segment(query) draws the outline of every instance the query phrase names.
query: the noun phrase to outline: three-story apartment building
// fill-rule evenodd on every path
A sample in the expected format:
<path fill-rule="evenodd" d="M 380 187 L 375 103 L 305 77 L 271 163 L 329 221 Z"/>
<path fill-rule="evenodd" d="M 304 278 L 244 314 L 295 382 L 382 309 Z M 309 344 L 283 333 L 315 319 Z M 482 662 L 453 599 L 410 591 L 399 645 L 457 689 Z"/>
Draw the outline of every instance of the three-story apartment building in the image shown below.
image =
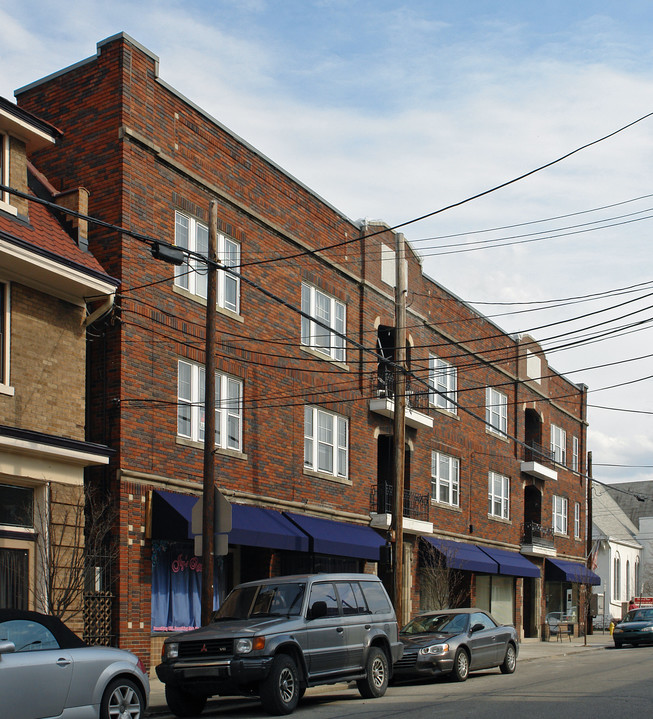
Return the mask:
<path fill-rule="evenodd" d="M 114 227 L 90 227 L 89 244 L 107 272 L 122 281 L 113 319 L 91 345 L 91 440 L 111 446 L 117 453 L 103 473 L 119 511 L 116 535 L 120 553 L 113 572 L 116 595 L 114 623 L 121 644 L 155 660 L 165 632 L 198 624 L 200 561 L 194 554 L 192 510 L 202 489 L 204 433 L 203 404 L 207 278 L 202 256 L 207 253 L 210 201 L 218 202 L 218 255 L 226 270 L 218 270 L 215 464 L 218 488 L 233 506 L 228 554 L 215 561 L 216 602 L 237 581 L 308 570 L 362 570 L 386 573 L 384 545 L 391 539 L 395 400 L 395 234 L 382 222 L 354 222 L 160 79 L 158 57 L 125 34 L 120 34 L 100 42 L 94 56 L 17 91 L 18 105 L 40 114 L 66 131 L 57 149 L 39 149 L 34 156 L 55 182 L 89 188 L 89 213 Z M 419 257 L 408 248 L 408 282 L 404 524 L 404 619 L 430 602 L 422 569 L 426 555 L 435 556 L 439 567 L 454 569 L 467 601 L 494 611 L 503 621 L 514 621 L 524 636 L 537 636 L 549 607 L 575 588 L 585 554 L 586 391 L 551 369 L 538 343 L 530 337 L 512 337 L 424 273 Z M 154 259 L 149 247 L 156 238 L 189 252 L 185 263 L 174 267 Z"/>

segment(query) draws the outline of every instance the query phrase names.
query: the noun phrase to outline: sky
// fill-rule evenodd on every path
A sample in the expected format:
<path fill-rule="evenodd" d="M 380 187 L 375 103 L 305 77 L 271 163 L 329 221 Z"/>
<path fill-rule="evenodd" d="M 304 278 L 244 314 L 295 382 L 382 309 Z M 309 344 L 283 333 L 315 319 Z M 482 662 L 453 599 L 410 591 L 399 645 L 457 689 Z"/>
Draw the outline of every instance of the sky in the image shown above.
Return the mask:
<path fill-rule="evenodd" d="M 544 345 L 550 365 L 572 381 L 588 385 L 589 442 L 596 480 L 607 482 L 653 478 L 653 377 L 653 333 L 653 274 L 650 236 L 653 229 L 653 115 L 653 6 L 645 0 L 297 0 L 152 0 L 58 3 L 35 0 L 0 0 L 0 95 L 13 100 L 14 90 L 95 54 L 98 42 L 123 30 L 160 58 L 159 76 L 350 218 L 380 219 L 401 229 L 422 259 L 425 273 L 512 333 L 529 333 Z M 563 160 L 504 187 L 500 186 L 584 147 Z M 463 203 L 497 186 L 501 189 Z M 420 223 L 408 221 L 434 212 Z"/>

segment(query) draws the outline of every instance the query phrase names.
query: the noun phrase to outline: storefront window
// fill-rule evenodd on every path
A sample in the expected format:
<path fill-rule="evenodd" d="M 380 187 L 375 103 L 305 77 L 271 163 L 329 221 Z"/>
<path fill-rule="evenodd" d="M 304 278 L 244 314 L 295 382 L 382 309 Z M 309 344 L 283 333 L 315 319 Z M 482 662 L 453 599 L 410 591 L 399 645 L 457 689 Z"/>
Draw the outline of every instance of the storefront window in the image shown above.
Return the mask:
<path fill-rule="evenodd" d="M 194 556 L 192 542 L 171 542 L 163 540 L 153 540 L 152 553 L 152 591 L 151 598 L 152 632 L 174 632 L 192 629 L 201 626 L 201 602 L 202 562 L 201 557 Z M 214 597 L 213 608 L 217 609 L 220 603 L 222 570 L 220 558 L 215 558 L 214 573 Z"/>
<path fill-rule="evenodd" d="M 476 575 L 476 597 L 475 606 L 490 612 L 499 623 L 514 624 L 514 578 L 510 576 L 490 575 Z"/>

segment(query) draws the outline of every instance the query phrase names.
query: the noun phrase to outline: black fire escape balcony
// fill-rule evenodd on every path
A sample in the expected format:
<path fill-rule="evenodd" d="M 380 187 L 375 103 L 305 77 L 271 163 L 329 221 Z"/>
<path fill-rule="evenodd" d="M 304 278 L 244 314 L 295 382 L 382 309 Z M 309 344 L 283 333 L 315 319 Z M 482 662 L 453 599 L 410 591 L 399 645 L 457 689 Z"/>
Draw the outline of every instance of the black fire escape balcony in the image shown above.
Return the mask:
<path fill-rule="evenodd" d="M 395 409 L 395 376 L 393 367 L 382 365 L 377 372 L 371 373 L 369 383 L 371 398 L 369 407 L 371 411 L 389 418 L 393 418 Z M 406 412 L 405 419 L 406 425 L 417 429 L 433 427 L 433 419 L 428 415 L 429 399 L 429 392 L 427 386 L 415 382 L 407 376 L 405 393 L 406 403 Z"/>
<path fill-rule="evenodd" d="M 429 494 L 422 494 L 406 489 L 404 493 L 403 516 L 408 518 L 426 522 L 429 522 L 430 498 Z M 383 485 L 379 488 L 377 485 L 373 485 L 370 490 L 370 512 L 380 514 L 388 514 L 392 515 L 394 512 L 394 489 L 392 485 Z"/>
<path fill-rule="evenodd" d="M 524 458 L 521 464 L 521 471 L 525 473 L 543 480 L 557 480 L 557 471 L 555 467 L 553 451 L 533 441 L 529 441 L 523 448 L 524 452 Z"/>
<path fill-rule="evenodd" d="M 554 537 L 553 529 L 532 521 L 523 523 L 522 528 L 521 551 L 526 554 L 555 556 Z"/>

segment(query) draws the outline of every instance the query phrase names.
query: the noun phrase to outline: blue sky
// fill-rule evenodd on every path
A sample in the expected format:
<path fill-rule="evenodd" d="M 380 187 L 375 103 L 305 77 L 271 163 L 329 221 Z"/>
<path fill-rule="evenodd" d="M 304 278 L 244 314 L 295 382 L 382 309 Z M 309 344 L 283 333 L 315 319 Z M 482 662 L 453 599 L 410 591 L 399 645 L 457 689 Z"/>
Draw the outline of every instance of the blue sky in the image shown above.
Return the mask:
<path fill-rule="evenodd" d="M 123 30 L 160 57 L 160 77 L 352 218 L 371 217 L 394 225 L 454 203 L 534 169 L 653 111 L 653 3 L 641 1 L 427 0 L 213 0 L 54 3 L 36 0 L 0 1 L 0 95 L 11 98 L 15 89 L 96 53 L 96 42 Z M 425 273 L 471 302 L 539 302 L 603 292 L 652 280 L 650 240 L 653 193 L 653 122 L 653 117 L 544 171 L 486 197 L 405 228 L 406 237 L 423 257 Z M 601 408 L 652 411 L 653 380 L 636 381 L 651 373 L 651 358 L 595 369 L 588 368 L 653 353 L 653 329 L 550 353 L 553 368 L 590 387 L 590 444 L 598 480 L 653 478 L 653 458 L 653 416 Z M 497 316 L 495 321 L 511 333 L 565 319 L 558 328 L 532 332 L 538 340 L 614 317 L 615 326 L 652 317 L 647 298 L 621 309 L 609 310 L 609 305 L 637 297 L 637 293 L 531 312 Z M 471 242 L 535 232 L 546 233 L 528 242 L 472 251 Z M 431 239 L 579 213 L 575 217 L 445 240 Z M 476 305 L 488 315 L 533 308 L 529 305 Z M 573 323 L 574 316 L 603 308 L 605 313 Z M 560 228 L 590 222 L 599 224 L 567 231 Z M 615 318 L 637 308 L 642 311 L 627 320 Z M 608 391 L 600 388 L 627 381 L 634 383 Z M 600 211 L 584 212 L 615 203 L 627 203 Z"/>

